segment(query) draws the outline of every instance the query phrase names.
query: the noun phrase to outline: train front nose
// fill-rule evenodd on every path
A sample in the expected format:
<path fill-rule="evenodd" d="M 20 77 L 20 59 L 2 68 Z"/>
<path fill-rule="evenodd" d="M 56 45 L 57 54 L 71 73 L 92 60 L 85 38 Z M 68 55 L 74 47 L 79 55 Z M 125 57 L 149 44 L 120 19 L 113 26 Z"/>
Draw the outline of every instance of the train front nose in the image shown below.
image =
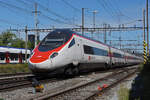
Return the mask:
<path fill-rule="evenodd" d="M 44 61 L 40 63 L 34 63 L 30 61 L 28 63 L 29 69 L 33 72 L 45 72 L 53 70 L 52 62 L 49 60 L 45 60 L 47 61 Z"/>

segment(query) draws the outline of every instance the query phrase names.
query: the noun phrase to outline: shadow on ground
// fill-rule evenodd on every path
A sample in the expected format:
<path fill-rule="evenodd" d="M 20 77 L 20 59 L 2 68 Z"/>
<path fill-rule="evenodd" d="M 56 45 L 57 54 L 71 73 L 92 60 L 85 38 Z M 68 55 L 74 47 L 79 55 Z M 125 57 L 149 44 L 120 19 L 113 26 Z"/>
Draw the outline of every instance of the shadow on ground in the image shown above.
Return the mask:
<path fill-rule="evenodd" d="M 140 71 L 138 75 L 135 79 L 132 84 L 132 87 L 130 91 L 129 100 L 150 100 L 150 62 L 140 67 L 139 71 L 140 69 Z"/>

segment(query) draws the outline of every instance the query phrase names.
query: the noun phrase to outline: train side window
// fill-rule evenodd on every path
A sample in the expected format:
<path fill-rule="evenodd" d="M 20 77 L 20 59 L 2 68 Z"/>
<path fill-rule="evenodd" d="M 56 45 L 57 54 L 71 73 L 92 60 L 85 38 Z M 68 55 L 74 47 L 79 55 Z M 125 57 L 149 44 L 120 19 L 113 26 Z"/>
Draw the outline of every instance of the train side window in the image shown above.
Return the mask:
<path fill-rule="evenodd" d="M 25 54 L 23 54 L 22 57 L 23 60 L 25 60 Z"/>
<path fill-rule="evenodd" d="M 92 47 L 85 45 L 84 46 L 84 53 L 87 54 L 97 55 L 102 56 L 108 56 L 108 52 L 105 50 L 93 47 Z"/>
<path fill-rule="evenodd" d="M 75 43 L 75 42 L 74 38 L 73 38 L 68 47 L 68 48 L 72 47 Z"/>
<path fill-rule="evenodd" d="M 94 55 L 104 56 L 108 56 L 108 52 L 105 50 L 93 47 Z"/>
<path fill-rule="evenodd" d="M 119 58 L 123 58 L 123 55 L 122 55 L 118 53 L 113 53 L 114 57 Z"/>
<path fill-rule="evenodd" d="M 4 60 L 5 58 L 5 53 L 1 52 L 0 53 L 0 60 Z"/>
<path fill-rule="evenodd" d="M 85 45 L 83 45 L 85 55 L 86 54 L 92 54 L 93 55 L 94 54 L 93 49 L 92 47 Z"/>
<path fill-rule="evenodd" d="M 10 59 L 13 60 L 18 60 L 18 54 L 16 53 L 10 53 Z"/>

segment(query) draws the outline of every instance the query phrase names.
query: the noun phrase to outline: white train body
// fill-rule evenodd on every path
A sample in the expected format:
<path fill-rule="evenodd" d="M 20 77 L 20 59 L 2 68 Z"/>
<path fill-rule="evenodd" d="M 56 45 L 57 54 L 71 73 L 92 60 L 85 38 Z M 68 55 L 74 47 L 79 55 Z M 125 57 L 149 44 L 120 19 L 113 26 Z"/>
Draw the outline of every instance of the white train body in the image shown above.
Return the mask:
<path fill-rule="evenodd" d="M 25 61 L 25 49 L 21 48 L 6 47 L 0 47 L 0 64 L 11 63 L 24 63 Z M 27 50 L 27 56 L 28 58 L 31 52 L 29 51 L 31 50 Z"/>
<path fill-rule="evenodd" d="M 81 69 L 85 69 L 85 70 L 98 68 L 103 67 L 108 67 L 116 65 L 125 64 L 135 64 L 139 63 L 143 61 L 143 58 L 135 56 L 135 55 L 127 53 L 115 48 L 113 48 L 100 42 L 84 37 L 72 31 L 64 29 L 58 29 L 48 34 L 38 46 L 33 50 L 33 54 L 32 55 L 29 59 L 29 67 L 33 72 L 37 73 L 58 71 L 63 68 L 64 73 L 70 71 L 76 72 Z"/>

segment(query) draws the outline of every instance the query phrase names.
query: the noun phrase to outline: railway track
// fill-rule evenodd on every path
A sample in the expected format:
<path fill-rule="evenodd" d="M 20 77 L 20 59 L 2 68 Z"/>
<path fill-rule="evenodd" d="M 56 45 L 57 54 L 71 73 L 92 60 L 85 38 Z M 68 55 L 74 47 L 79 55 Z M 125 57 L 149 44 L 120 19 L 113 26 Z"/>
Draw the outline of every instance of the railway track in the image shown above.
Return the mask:
<path fill-rule="evenodd" d="M 93 100 L 100 92 L 104 92 L 110 88 L 111 88 L 119 83 L 126 78 L 127 78 L 132 75 L 136 72 L 136 68 L 123 68 L 119 70 L 115 70 L 113 73 L 106 76 L 102 78 L 98 78 L 94 80 L 81 84 L 77 85 L 73 85 L 73 82 L 72 85 L 67 85 L 66 83 L 66 86 L 60 87 L 60 89 L 57 88 L 55 91 L 55 92 L 52 90 L 45 93 L 41 95 L 36 96 L 29 99 L 36 100 Z M 101 91 L 98 90 L 98 86 L 102 86 L 103 84 L 107 84 L 109 86 Z M 57 90 L 59 91 L 56 91 Z"/>
<path fill-rule="evenodd" d="M 21 76 L 25 76 L 25 75 L 29 76 L 33 74 L 31 73 L 16 73 L 14 74 L 0 74 L 0 80 L 1 78 L 12 77 L 12 76 L 14 77 L 17 76 L 15 77 Z"/>
<path fill-rule="evenodd" d="M 66 79 L 67 78 L 63 79 L 62 78 L 60 79 L 52 77 L 54 78 L 50 77 L 52 78 L 44 78 L 34 77 L 36 76 L 29 74 L 31 73 L 23 75 L 22 73 L 20 74 L 11 76 L 11 75 L 8 76 L 7 74 L 5 78 L 3 74 L 3 77 L 0 77 L 0 92 L 10 91 L 22 88 L 30 87 L 32 86 L 32 82 L 31 79 L 34 78 L 39 78 L 39 81 L 42 83 L 56 82 L 61 81 Z M 95 74 L 100 73 L 112 72 L 117 71 L 115 72 L 122 70 L 122 68 L 116 68 L 118 69 L 113 70 L 115 69 L 102 71 L 95 72 Z M 129 69 L 123 69 L 127 71 Z M 79 77 L 78 75 L 77 77 Z"/>
<path fill-rule="evenodd" d="M 33 77 L 35 76 L 30 73 L 18 73 L 16 74 L 6 74 L 0 75 L 0 92 L 8 91 L 9 90 L 13 90 L 17 88 L 19 88 L 26 85 L 30 84 L 32 83 L 28 80 L 32 77 Z"/>
<path fill-rule="evenodd" d="M 110 82 L 110 84 L 108 85 L 109 86 L 105 88 L 100 91 L 97 91 L 86 97 L 84 100 L 94 100 L 100 95 L 107 92 L 108 91 L 112 88 L 116 86 L 120 83 L 126 79 L 130 77 L 136 73 L 136 71 L 134 71 L 125 76 L 117 80 L 118 81 Z"/>
<path fill-rule="evenodd" d="M 11 91 L 17 89 L 29 87 L 33 86 L 32 85 L 32 78 L 35 78 L 38 79 L 41 83 L 54 82 L 59 80 L 53 77 L 51 78 L 46 77 L 48 78 L 43 77 L 45 78 L 39 76 L 35 76 L 32 74 L 23 74 L 25 75 L 21 74 L 18 74 L 13 76 L 7 75 L 5 76 L 4 74 L 3 77 L 0 78 L 0 92 Z M 59 81 L 61 80 L 60 78 Z"/>

